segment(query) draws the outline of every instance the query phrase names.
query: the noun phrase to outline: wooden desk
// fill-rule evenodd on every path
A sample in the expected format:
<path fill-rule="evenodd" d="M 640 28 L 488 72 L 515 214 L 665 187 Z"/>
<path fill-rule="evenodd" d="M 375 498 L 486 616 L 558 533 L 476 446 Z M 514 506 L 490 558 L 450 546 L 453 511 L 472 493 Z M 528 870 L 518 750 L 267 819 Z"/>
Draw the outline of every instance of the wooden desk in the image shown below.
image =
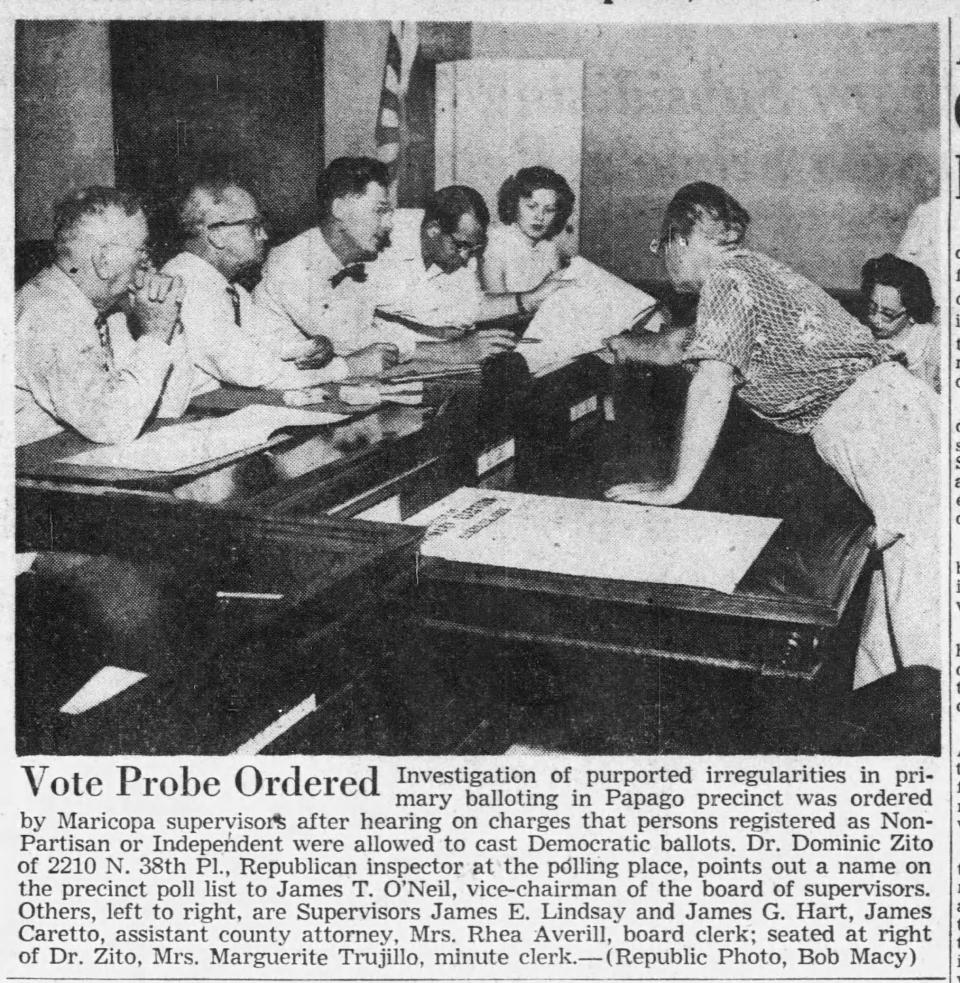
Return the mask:
<path fill-rule="evenodd" d="M 529 643 L 591 655 L 636 655 L 808 679 L 816 677 L 868 555 L 869 519 L 851 494 L 802 446 L 763 434 L 730 434 L 690 506 L 785 516 L 783 526 L 733 593 L 529 574 L 421 560 L 417 583 L 413 559 L 421 531 L 406 526 L 362 521 L 369 509 L 386 507 L 404 519 L 464 484 L 591 498 L 624 475 L 660 466 L 669 444 L 646 373 L 616 373 L 597 359 L 583 359 L 539 380 L 528 379 L 514 357 L 487 366 L 481 386 L 462 385 L 433 408 L 384 407 L 280 451 L 272 447 L 240 464 L 229 462 L 194 480 L 159 490 L 25 478 L 18 483 L 17 540 L 19 550 L 61 550 L 114 555 L 163 582 L 166 618 L 188 622 L 182 657 L 173 668 L 152 667 L 150 678 L 117 700 L 68 723 L 47 707 L 56 732 L 42 751 L 218 753 L 235 749 L 310 696 L 322 703 L 356 686 L 369 670 L 379 672 L 412 632 L 444 658 L 455 659 L 451 638 L 489 640 L 502 649 Z M 203 503 L 194 500 L 229 473 L 233 477 Z M 339 750 L 369 749 L 361 733 L 353 745 Z M 783 473 L 797 475 L 784 495 Z"/>
<path fill-rule="evenodd" d="M 89 569 L 142 595 L 144 605 L 133 604 L 134 631 L 143 605 L 154 630 L 144 631 L 142 651 L 119 643 L 121 667 L 147 671 L 147 678 L 109 702 L 72 719 L 56 709 L 116 652 L 124 626 L 104 621 L 111 586 L 72 576 L 44 580 L 28 574 L 17 584 L 24 603 L 18 606 L 18 746 L 21 751 L 91 753 L 220 753 L 234 750 L 312 694 L 345 685 L 356 668 L 350 653 L 369 652 L 364 658 L 376 658 L 383 644 L 377 636 L 391 582 L 412 580 L 420 532 L 406 527 L 348 521 L 317 510 L 286 513 L 257 505 L 257 496 L 286 482 L 318 482 L 378 444 L 389 447 L 415 437 L 434 413 L 433 408 L 387 407 L 355 414 L 351 420 L 308 434 L 270 442 L 269 447 L 171 475 L 97 473 L 60 464 L 56 458 L 87 445 L 78 438 L 60 437 L 34 453 L 17 479 L 17 550 L 92 555 Z M 65 634 L 78 638 L 65 666 L 56 645 L 37 646 L 46 622 L 66 622 Z M 85 638 L 103 635 L 103 652 L 87 652 Z"/>
<path fill-rule="evenodd" d="M 777 516 L 782 524 L 732 594 L 692 587 L 612 581 L 423 559 L 419 568 L 419 623 L 433 631 L 536 643 L 594 653 L 646 656 L 704 663 L 769 675 L 813 679 L 831 653 L 832 631 L 839 626 L 868 558 L 872 531 L 869 514 L 834 472 L 821 462 L 809 440 L 785 436 L 733 415 L 723 442 L 687 506 L 723 512 Z M 671 438 L 651 443 L 650 414 L 638 372 L 611 386 L 611 371 L 587 364 L 568 367 L 533 390 L 539 418 L 528 412 L 516 433 L 519 461 L 486 479 L 497 488 L 596 499 L 609 484 L 652 476 L 664 467 Z M 610 454 L 615 451 L 626 461 L 612 479 Z"/>

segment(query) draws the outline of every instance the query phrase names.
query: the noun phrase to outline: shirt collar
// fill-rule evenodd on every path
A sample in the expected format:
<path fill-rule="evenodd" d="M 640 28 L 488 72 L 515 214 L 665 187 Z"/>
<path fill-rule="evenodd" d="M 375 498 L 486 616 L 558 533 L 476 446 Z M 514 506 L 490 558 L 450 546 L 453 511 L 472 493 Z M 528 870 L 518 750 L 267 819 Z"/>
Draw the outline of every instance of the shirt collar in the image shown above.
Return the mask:
<path fill-rule="evenodd" d="M 168 265 L 170 273 L 174 275 L 182 270 L 192 279 L 207 283 L 212 287 L 225 290 L 230 284 L 226 277 L 210 263 L 201 257 L 188 251 L 184 251 L 173 258 Z"/>
<path fill-rule="evenodd" d="M 319 265 L 328 276 L 339 271 L 347 265 L 355 265 L 354 263 L 344 264 L 331 248 L 319 226 L 313 226 L 308 233 L 310 238 L 309 245 L 309 250 L 313 263 Z"/>
<path fill-rule="evenodd" d="M 44 289 L 53 293 L 66 305 L 89 315 L 92 321 L 100 313 L 71 277 L 58 266 L 54 264 L 43 271 L 40 275 L 44 280 Z"/>

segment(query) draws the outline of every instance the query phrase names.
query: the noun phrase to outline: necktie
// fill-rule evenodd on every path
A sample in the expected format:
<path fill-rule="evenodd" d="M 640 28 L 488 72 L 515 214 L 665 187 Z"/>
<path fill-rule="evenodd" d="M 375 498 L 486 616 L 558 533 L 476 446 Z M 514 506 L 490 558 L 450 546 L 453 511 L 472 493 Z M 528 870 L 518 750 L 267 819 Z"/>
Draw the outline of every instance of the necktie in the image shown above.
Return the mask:
<path fill-rule="evenodd" d="M 231 300 L 233 307 L 235 326 L 241 327 L 240 301 L 239 294 L 235 285 L 231 284 L 227 286 L 226 290 Z"/>
<path fill-rule="evenodd" d="M 108 318 L 104 313 L 99 313 L 95 319 L 95 325 L 98 335 L 100 344 L 109 363 L 113 364 L 114 355 L 111 342 Z"/>
<path fill-rule="evenodd" d="M 334 289 L 345 280 L 349 278 L 359 283 L 366 282 L 367 276 L 364 263 L 357 263 L 349 266 L 345 267 L 330 277 L 330 284 Z"/>

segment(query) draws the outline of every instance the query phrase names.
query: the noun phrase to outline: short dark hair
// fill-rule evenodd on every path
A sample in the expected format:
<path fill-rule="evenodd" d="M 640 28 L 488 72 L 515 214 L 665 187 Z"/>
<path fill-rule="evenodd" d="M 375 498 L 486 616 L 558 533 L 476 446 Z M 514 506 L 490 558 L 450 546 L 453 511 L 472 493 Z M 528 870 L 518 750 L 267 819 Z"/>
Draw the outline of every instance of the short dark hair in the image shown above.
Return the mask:
<path fill-rule="evenodd" d="M 708 218 L 723 226 L 725 233 L 729 234 L 733 244 L 743 241 L 751 217 L 742 205 L 727 192 L 718 186 L 704 181 L 698 181 L 684 186 L 675 194 L 668 205 L 660 228 L 659 237 L 661 248 L 673 235 L 678 234 L 686 239 L 696 224 Z"/>
<path fill-rule="evenodd" d="M 557 200 L 557 212 L 546 234 L 546 238 L 552 238 L 563 230 L 572 213 L 576 197 L 573 191 L 563 176 L 548 167 L 536 165 L 519 169 L 516 174 L 507 178 L 501 186 L 498 195 L 498 216 L 503 224 L 511 224 L 516 221 L 519 198 L 528 198 L 537 190 L 545 189 L 555 192 Z"/>
<path fill-rule="evenodd" d="M 333 200 L 350 195 L 362 196 L 371 182 L 375 182 L 387 190 L 390 185 L 390 178 L 387 166 L 380 161 L 367 157 L 340 157 L 331 161 L 318 177 L 316 186 L 317 204 L 317 213 L 320 219 L 330 217 Z"/>
<path fill-rule="evenodd" d="M 929 322 L 936 306 L 927 274 L 919 267 L 890 253 L 886 253 L 881 256 L 869 259 L 862 268 L 861 294 L 865 302 L 869 299 L 875 286 L 880 285 L 894 288 L 899 292 L 902 305 L 912 320 L 921 324 Z"/>
<path fill-rule="evenodd" d="M 457 229 L 463 215 L 472 214 L 483 228 L 487 228 L 490 218 L 489 211 L 481 194 L 471 187 L 460 185 L 452 185 L 436 190 L 425 202 L 423 224 L 437 223 L 444 233 L 453 234 Z"/>
<path fill-rule="evenodd" d="M 55 256 L 59 258 L 66 254 L 69 244 L 85 217 L 101 215 L 111 208 L 116 208 L 129 217 L 145 210 L 141 197 L 132 191 L 100 186 L 90 186 L 71 193 L 58 203 L 54 210 L 53 219 L 53 246 Z"/>

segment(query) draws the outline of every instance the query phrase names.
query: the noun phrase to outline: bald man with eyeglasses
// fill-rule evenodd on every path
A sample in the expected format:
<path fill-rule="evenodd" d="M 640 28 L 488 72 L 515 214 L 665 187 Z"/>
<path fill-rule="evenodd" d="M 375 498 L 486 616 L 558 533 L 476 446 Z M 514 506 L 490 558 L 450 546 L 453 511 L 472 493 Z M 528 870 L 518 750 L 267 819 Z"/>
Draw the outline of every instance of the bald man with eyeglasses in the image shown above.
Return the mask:
<path fill-rule="evenodd" d="M 355 375 L 375 374 L 383 370 L 383 346 L 371 346 L 338 358 L 326 337 L 291 339 L 285 319 L 267 307 L 256 304 L 238 280 L 259 273 L 265 258 L 268 238 L 263 217 L 252 194 L 231 179 L 200 180 L 183 191 L 175 205 L 182 251 L 167 263 L 163 272 L 181 277 L 188 287 L 181 314 L 187 347 L 193 367 L 192 395 L 208 391 L 223 383 L 250 388 L 285 390 L 305 388 Z"/>

